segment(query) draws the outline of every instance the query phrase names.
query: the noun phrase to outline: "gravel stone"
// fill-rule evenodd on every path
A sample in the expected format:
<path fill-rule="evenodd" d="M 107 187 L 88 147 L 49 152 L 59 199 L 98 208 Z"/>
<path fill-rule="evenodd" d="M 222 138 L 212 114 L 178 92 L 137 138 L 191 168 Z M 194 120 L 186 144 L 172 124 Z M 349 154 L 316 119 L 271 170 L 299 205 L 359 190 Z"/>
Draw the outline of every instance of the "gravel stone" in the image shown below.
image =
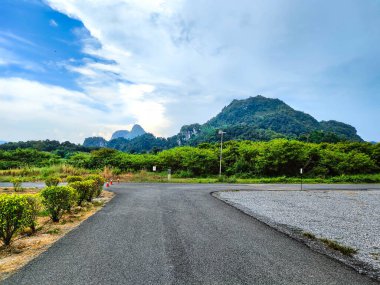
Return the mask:
<path fill-rule="evenodd" d="M 371 266 L 376 271 L 380 271 L 380 191 L 372 190 L 365 191 L 361 190 L 357 191 L 315 191 L 247 191 L 219 192 L 217 197 L 243 210 L 247 210 L 255 216 L 270 220 L 270 224 L 282 225 L 314 234 L 318 238 L 326 238 L 337 241 L 340 244 L 348 246 L 358 250 L 355 258 Z"/>

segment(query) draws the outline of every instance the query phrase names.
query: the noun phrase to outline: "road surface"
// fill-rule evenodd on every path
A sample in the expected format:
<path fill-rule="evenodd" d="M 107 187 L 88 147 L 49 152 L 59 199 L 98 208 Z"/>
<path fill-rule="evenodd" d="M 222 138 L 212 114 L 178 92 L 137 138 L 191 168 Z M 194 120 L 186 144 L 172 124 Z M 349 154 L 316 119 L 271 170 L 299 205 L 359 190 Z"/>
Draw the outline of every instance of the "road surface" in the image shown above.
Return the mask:
<path fill-rule="evenodd" d="M 292 189 L 293 185 L 262 185 L 170 184 L 118 184 L 110 188 L 118 195 L 100 211 L 56 243 L 48 250 L 11 277 L 5 280 L 2 284 L 108 284 L 283 284 L 379 284 L 336 261 L 312 251 L 304 245 L 278 232 L 211 196 L 212 191 L 231 189 Z M 336 187 L 351 189 L 365 189 L 369 187 L 353 185 Z M 329 185 L 312 185 L 313 189 L 332 189 Z M 380 187 L 371 185 L 371 189 Z"/>

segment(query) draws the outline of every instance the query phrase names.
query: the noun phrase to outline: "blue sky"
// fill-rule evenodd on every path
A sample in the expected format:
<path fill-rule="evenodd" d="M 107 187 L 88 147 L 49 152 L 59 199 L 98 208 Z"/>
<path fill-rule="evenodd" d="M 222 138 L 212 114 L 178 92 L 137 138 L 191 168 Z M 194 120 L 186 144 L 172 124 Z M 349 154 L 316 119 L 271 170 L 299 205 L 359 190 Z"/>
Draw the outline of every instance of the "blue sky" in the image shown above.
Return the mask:
<path fill-rule="evenodd" d="M 0 140 L 14 141 L 45 138 L 82 142 L 85 137 L 99 135 L 109 138 L 114 130 L 127 129 L 137 122 L 155 135 L 168 136 L 176 134 L 183 124 L 203 123 L 216 114 L 233 99 L 241 99 L 260 94 L 269 97 L 281 99 L 296 109 L 309 113 L 319 120 L 333 119 L 352 124 L 363 138 L 370 141 L 380 141 L 380 135 L 377 127 L 380 120 L 380 0 L 336 0 L 332 1 L 302 0 L 267 1 L 249 0 L 227 1 L 201 0 L 116 0 L 112 1 L 76 0 L 3 0 L 0 7 L 0 119 Z"/>

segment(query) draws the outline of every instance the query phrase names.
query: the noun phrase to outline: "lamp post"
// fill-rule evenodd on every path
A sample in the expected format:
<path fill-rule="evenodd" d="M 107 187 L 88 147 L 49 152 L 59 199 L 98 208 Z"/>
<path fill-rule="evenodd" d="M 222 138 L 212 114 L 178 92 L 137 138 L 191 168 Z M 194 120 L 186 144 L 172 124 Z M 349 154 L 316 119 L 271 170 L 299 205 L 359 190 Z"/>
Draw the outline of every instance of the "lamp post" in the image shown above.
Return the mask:
<path fill-rule="evenodd" d="M 221 130 L 219 130 L 218 134 L 221 135 L 221 139 L 220 152 L 220 157 L 219 172 L 219 177 L 221 177 L 222 173 L 222 159 L 223 143 L 223 134 L 226 134 L 226 132 L 224 132 Z"/>

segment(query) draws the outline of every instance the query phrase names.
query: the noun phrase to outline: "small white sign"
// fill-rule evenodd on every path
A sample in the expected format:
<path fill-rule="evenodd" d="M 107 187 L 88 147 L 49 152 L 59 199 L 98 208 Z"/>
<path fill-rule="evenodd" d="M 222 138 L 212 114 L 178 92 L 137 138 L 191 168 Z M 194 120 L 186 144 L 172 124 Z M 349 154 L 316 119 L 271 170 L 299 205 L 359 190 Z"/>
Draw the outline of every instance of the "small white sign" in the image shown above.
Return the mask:
<path fill-rule="evenodd" d="M 156 166 L 153 166 L 153 171 L 155 172 L 157 170 Z"/>
<path fill-rule="evenodd" d="M 300 169 L 300 174 L 303 174 L 303 168 Z"/>

